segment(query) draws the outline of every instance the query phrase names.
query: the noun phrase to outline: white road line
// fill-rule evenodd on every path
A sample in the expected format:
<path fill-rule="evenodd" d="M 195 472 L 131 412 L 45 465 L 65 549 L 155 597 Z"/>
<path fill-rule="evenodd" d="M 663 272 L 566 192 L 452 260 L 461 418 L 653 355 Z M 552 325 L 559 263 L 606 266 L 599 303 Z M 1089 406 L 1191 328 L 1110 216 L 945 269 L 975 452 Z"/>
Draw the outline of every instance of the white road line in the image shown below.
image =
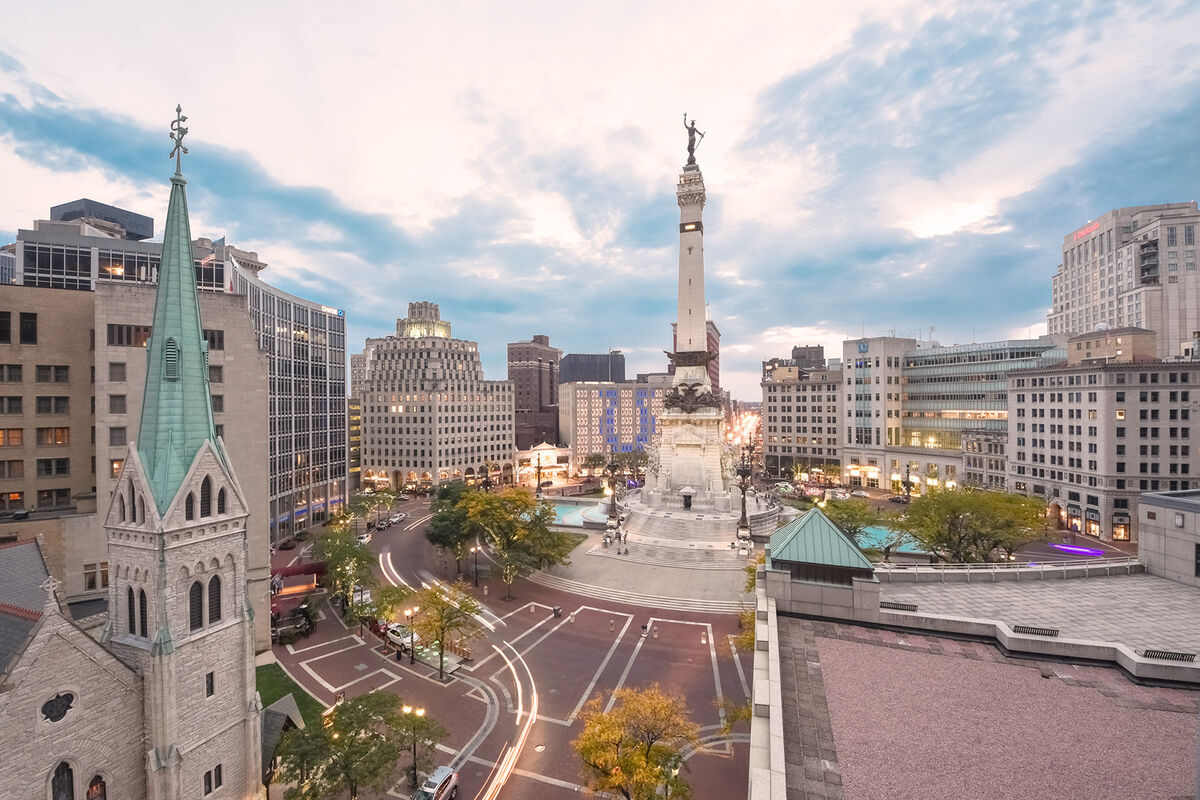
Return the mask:
<path fill-rule="evenodd" d="M 591 681 L 581 697 L 579 702 L 575 707 L 569 717 L 570 722 L 574 721 L 587 701 L 597 682 L 599 677 L 606 668 L 616 649 L 619 645 L 633 620 L 633 615 L 626 615 L 627 619 L 619 634 L 614 640 L 601 664 L 595 672 Z"/>
<path fill-rule="evenodd" d="M 512 774 L 573 791 L 580 792 L 588 788 L 581 785 L 524 770 L 514 769 Z M 497 763 L 474 756 L 463 760 L 493 769 Z M 437 749 L 447 752 L 453 752 L 451 749 L 439 744 Z"/>
<path fill-rule="evenodd" d="M 431 519 L 433 515 L 429 514 L 415 520 L 404 528 L 405 531 L 410 531 Z"/>
<path fill-rule="evenodd" d="M 294 556 L 287 565 L 287 569 L 293 566 L 299 561 L 300 556 Z"/>
<path fill-rule="evenodd" d="M 614 687 L 613 693 L 605 707 L 606 712 L 611 710 L 616 703 L 615 691 L 622 688 L 643 645 L 647 639 L 639 637 L 638 641 L 618 681 Z"/>
<path fill-rule="evenodd" d="M 291 654 L 296 654 L 324 647 L 349 639 L 357 640 L 357 636 L 346 636 L 336 639 L 302 648 L 295 648 L 290 644 L 285 646 L 286 650 Z"/>
<path fill-rule="evenodd" d="M 371 677 L 381 674 L 389 676 L 392 680 L 376 689 L 380 689 L 402 680 L 401 676 L 395 674 L 383 669 L 376 669 L 376 670 L 358 677 L 338 687 L 339 691 Z"/>
<path fill-rule="evenodd" d="M 729 636 L 729 643 L 735 666 L 737 672 L 747 701 L 751 698 L 751 691 L 745 673 L 741 664 L 736 646 L 734 642 L 734 636 Z"/>

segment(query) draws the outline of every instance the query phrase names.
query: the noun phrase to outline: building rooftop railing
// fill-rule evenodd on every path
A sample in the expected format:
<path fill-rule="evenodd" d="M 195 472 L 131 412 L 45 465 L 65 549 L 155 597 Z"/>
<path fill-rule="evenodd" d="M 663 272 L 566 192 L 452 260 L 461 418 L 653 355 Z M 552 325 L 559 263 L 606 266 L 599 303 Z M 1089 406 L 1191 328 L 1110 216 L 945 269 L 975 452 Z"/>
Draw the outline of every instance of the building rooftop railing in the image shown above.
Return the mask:
<path fill-rule="evenodd" d="M 1126 573 L 1133 572 L 1135 567 L 1143 567 L 1142 562 L 1135 556 L 1108 558 L 1089 558 L 1064 560 L 920 564 L 916 563 L 877 562 L 872 565 L 878 573 L 912 576 L 912 582 L 920 582 L 922 576 L 927 576 L 934 581 L 945 582 L 948 575 L 953 580 L 965 579 L 969 583 L 972 575 L 988 576 L 995 580 L 997 575 L 1002 573 L 1008 575 L 1018 573 L 1038 573 L 1043 576 L 1048 572 L 1052 574 L 1059 572 L 1081 572 L 1086 577 L 1093 573 L 1110 575 L 1114 569 Z"/>

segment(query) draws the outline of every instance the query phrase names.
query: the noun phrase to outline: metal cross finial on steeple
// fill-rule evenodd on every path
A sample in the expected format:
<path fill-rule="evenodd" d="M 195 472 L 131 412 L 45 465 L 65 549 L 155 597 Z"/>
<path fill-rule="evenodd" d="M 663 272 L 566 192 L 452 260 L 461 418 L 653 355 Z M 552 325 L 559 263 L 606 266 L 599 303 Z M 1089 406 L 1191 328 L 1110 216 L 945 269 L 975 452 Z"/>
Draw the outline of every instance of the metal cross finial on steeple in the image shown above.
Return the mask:
<path fill-rule="evenodd" d="M 63 584 L 52 576 L 48 576 L 39 586 L 47 593 L 47 606 L 56 606 L 57 602 L 56 593 L 58 588 Z"/>
<path fill-rule="evenodd" d="M 181 124 L 187 120 L 187 116 L 181 114 L 181 105 L 177 105 L 177 119 L 171 123 L 171 132 L 170 137 L 174 143 L 174 147 L 168 157 L 175 157 L 176 161 L 176 174 L 181 175 L 181 154 L 188 154 L 188 148 L 182 144 L 184 136 L 188 133 L 188 129 Z"/>

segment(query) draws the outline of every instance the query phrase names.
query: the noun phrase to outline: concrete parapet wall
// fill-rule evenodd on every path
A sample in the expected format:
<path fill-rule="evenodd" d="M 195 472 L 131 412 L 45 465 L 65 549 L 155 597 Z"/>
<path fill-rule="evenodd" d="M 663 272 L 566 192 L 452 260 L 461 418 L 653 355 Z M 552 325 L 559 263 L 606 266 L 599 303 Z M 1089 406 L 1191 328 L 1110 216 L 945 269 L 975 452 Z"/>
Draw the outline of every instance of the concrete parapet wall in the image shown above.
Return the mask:
<path fill-rule="evenodd" d="M 793 580 L 788 572 L 777 570 L 764 570 L 767 594 L 782 613 L 873 623 L 878 621 L 879 615 L 880 583 L 871 580 L 855 579 L 852 586 L 846 586 Z"/>
<path fill-rule="evenodd" d="M 954 635 L 992 638 L 1010 652 L 1066 659 L 1078 659 L 1115 663 L 1138 679 L 1170 681 L 1200 685 L 1200 663 L 1176 662 L 1145 658 L 1124 644 L 1089 640 L 1039 636 L 1015 633 L 1010 625 L 1000 621 L 884 610 L 880 612 L 878 622 L 889 626 Z"/>
<path fill-rule="evenodd" d="M 767 595 L 765 582 L 760 579 L 757 589 L 757 607 L 755 629 L 756 646 L 754 657 L 752 700 L 753 716 L 751 720 L 748 800 L 786 800 L 787 795 L 782 700 L 782 680 L 776 602 Z"/>
<path fill-rule="evenodd" d="M 1065 566 L 1052 564 L 1012 566 L 997 564 L 994 569 L 986 565 L 968 569 L 941 568 L 931 565 L 921 565 L 882 567 L 876 564 L 875 575 L 880 582 L 897 583 L 957 583 L 1047 580 L 1094 577 L 1128 574 L 1140 574 L 1146 572 L 1146 565 L 1133 559 L 1121 559 L 1119 564 L 1108 561 L 1098 561 L 1091 564 L 1082 563 Z"/>

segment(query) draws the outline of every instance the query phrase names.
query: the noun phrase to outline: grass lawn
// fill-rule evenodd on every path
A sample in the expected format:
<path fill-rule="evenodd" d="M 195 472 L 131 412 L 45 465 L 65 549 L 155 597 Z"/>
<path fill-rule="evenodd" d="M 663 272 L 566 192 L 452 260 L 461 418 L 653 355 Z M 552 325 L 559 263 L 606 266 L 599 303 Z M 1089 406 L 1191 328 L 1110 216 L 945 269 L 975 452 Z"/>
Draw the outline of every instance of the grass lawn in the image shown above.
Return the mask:
<path fill-rule="evenodd" d="M 290 678 L 278 664 L 268 664 L 256 668 L 256 687 L 260 695 L 264 708 L 291 692 L 307 725 L 320 725 L 324 707 Z"/>
<path fill-rule="evenodd" d="M 574 532 L 566 534 L 571 538 L 573 542 L 571 550 L 572 551 L 588 538 L 587 534 Z"/>

